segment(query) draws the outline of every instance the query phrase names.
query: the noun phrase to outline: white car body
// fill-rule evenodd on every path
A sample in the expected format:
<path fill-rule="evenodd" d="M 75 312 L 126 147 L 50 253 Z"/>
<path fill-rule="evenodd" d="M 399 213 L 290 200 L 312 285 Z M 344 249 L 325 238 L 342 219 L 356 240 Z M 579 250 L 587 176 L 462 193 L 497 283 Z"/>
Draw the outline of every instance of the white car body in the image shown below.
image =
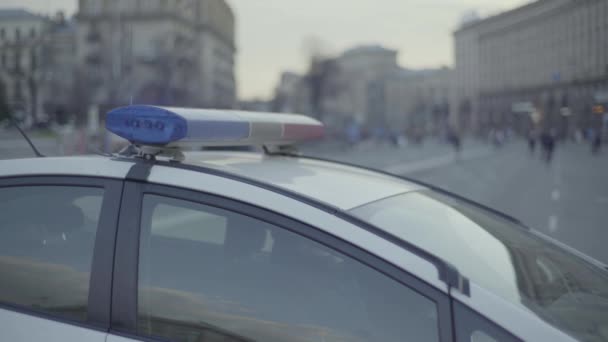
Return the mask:
<path fill-rule="evenodd" d="M 540 319 L 532 312 L 513 305 L 472 282 L 470 286 L 470 293 L 466 294 L 450 286 L 440 279 L 437 267 L 426 259 L 382 237 L 372 233 L 328 211 L 289 195 L 293 193 L 306 197 L 339 211 L 344 211 L 391 196 L 424 189 L 424 186 L 379 173 L 340 164 L 314 160 L 249 153 L 227 152 L 198 152 L 187 154 L 184 164 L 196 166 L 201 169 L 176 167 L 166 164 L 147 164 L 147 182 L 209 193 L 259 206 L 308 224 L 361 248 L 406 271 L 433 287 L 502 326 L 523 341 L 574 341 L 573 338 Z M 101 177 L 128 181 L 130 172 L 136 165 L 143 165 L 140 161 L 123 158 L 93 157 L 67 157 L 63 158 L 43 158 L 0 161 L 0 179 L 39 176 L 74 176 Z M 0 336 L 3 341 L 96 341 L 119 342 L 132 341 L 130 337 L 49 320 L 5 309 L 0 309 Z M 287 193 L 281 193 L 275 189 L 284 189 Z M 259 186 L 262 182 L 269 187 Z"/>

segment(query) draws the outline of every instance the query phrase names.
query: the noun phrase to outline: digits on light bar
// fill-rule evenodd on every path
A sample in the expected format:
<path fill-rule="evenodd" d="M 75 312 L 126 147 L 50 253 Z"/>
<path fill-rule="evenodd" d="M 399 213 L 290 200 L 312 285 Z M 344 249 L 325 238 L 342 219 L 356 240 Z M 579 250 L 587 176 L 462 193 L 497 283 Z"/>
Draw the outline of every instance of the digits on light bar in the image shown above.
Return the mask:
<path fill-rule="evenodd" d="M 262 145 L 287 145 L 302 141 L 314 140 L 322 138 L 324 134 L 324 126 L 318 121 L 304 115 L 263 113 L 236 111 L 164 107 L 143 105 L 133 105 L 115 109 L 109 112 L 106 117 L 106 128 L 113 133 L 135 144 L 142 145 L 177 147 Z"/>

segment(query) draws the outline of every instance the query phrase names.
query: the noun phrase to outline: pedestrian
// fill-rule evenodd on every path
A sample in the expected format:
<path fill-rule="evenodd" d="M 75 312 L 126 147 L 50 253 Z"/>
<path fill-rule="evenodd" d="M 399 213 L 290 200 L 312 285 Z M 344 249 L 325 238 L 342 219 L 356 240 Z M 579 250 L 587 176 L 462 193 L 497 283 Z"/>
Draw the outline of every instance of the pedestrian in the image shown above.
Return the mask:
<path fill-rule="evenodd" d="M 400 139 L 400 135 L 397 131 L 391 130 L 389 133 L 389 138 L 392 145 L 392 146 L 396 148 L 401 146 L 400 143 L 401 143 Z"/>
<path fill-rule="evenodd" d="M 503 130 L 502 129 L 498 129 L 496 133 L 497 146 L 500 147 L 504 144 L 505 140 L 505 134 Z"/>
<path fill-rule="evenodd" d="M 461 148 L 461 140 L 459 134 L 454 129 L 450 129 L 448 133 L 448 141 L 452 146 L 454 149 L 456 159 L 459 155 Z"/>
<path fill-rule="evenodd" d="M 531 154 L 534 154 L 536 143 L 537 138 L 536 133 L 534 130 L 530 130 L 528 137 L 528 141 L 529 149 Z"/>
<path fill-rule="evenodd" d="M 602 142 L 602 138 L 601 134 L 597 133 L 596 133 L 592 139 L 592 154 L 596 155 L 597 154 L 599 153 L 601 148 Z"/>
<path fill-rule="evenodd" d="M 346 135 L 348 144 L 352 150 L 359 142 L 361 138 L 361 130 L 359 124 L 354 120 L 352 120 L 349 124 L 346 129 Z"/>
<path fill-rule="evenodd" d="M 542 135 L 541 136 L 541 141 L 543 149 L 543 156 L 545 160 L 548 164 L 551 163 L 555 146 L 555 139 L 553 135 L 550 131 L 544 131 Z"/>

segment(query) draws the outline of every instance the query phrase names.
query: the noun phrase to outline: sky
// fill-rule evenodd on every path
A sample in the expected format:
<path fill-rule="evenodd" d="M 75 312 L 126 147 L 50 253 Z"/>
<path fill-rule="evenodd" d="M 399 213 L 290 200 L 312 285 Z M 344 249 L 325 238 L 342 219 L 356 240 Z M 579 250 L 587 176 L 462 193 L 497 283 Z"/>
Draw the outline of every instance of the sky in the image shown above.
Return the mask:
<path fill-rule="evenodd" d="M 263 98 L 271 98 L 282 71 L 305 72 L 313 46 L 320 47 L 325 54 L 337 54 L 350 47 L 362 44 L 378 44 L 398 50 L 400 65 L 410 68 L 429 68 L 452 65 L 452 33 L 465 13 L 475 9 L 481 16 L 493 15 L 530 1 L 528 0 L 314 0 L 227 0 L 234 10 L 237 18 L 237 46 L 236 67 L 239 99 Z M 0 0 L 0 7 L 24 7 L 43 14 L 50 14 L 62 9 L 69 14 L 76 12 L 77 0 Z"/>

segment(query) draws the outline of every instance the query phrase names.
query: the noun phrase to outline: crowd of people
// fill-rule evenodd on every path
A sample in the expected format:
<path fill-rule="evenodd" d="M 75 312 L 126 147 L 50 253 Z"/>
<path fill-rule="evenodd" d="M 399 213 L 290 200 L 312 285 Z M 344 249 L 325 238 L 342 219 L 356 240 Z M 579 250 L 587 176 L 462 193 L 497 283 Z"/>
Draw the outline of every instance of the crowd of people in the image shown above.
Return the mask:
<path fill-rule="evenodd" d="M 535 153 L 536 147 L 538 145 L 540 146 L 542 158 L 549 164 L 552 160 L 557 143 L 557 135 L 554 129 L 546 129 L 539 132 L 536 130 L 531 130 L 528 135 L 528 144 L 531 155 Z M 591 145 L 591 153 L 595 155 L 599 154 L 602 146 L 602 136 L 601 132 L 593 129 L 588 129 L 584 137 L 580 133 L 576 135 L 581 137 L 577 138 L 577 141 L 585 139 Z"/>
<path fill-rule="evenodd" d="M 409 143 L 414 145 L 421 144 L 424 138 L 419 135 L 413 134 L 398 134 L 386 129 L 377 129 L 368 131 L 355 123 L 346 126 L 343 132 L 343 138 L 349 146 L 353 147 L 363 140 L 372 139 L 389 143 L 397 147 L 402 146 Z M 527 138 L 529 150 L 531 154 L 535 154 L 536 150 L 540 150 L 540 156 L 545 162 L 550 163 L 553 159 L 554 153 L 559 141 L 564 139 L 557 134 L 557 129 L 533 129 L 529 131 Z M 603 143 L 603 135 L 601 131 L 589 128 L 585 131 L 577 131 L 575 135 L 575 141 L 580 142 L 586 141 L 590 145 L 591 153 L 595 155 L 600 154 Z M 514 139 L 517 135 L 513 130 L 505 129 L 490 129 L 485 140 L 496 148 L 500 148 L 509 141 Z M 458 155 L 462 148 L 462 136 L 456 129 L 448 128 L 439 137 L 453 148 L 454 152 Z"/>

